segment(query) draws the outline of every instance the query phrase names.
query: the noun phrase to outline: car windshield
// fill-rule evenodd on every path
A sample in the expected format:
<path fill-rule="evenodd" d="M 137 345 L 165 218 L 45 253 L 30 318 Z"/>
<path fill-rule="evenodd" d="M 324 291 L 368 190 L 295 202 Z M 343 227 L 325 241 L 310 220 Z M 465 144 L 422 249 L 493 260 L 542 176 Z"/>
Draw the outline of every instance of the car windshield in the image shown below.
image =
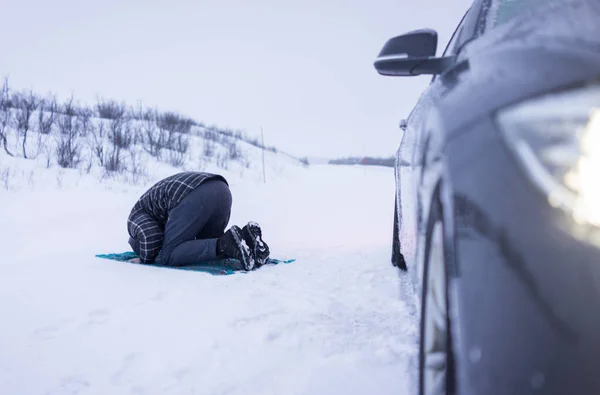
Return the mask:
<path fill-rule="evenodd" d="M 487 12 L 487 17 L 485 23 L 485 30 L 489 30 L 508 22 L 517 17 L 530 13 L 540 7 L 545 6 L 553 2 L 548 0 L 490 0 Z"/>

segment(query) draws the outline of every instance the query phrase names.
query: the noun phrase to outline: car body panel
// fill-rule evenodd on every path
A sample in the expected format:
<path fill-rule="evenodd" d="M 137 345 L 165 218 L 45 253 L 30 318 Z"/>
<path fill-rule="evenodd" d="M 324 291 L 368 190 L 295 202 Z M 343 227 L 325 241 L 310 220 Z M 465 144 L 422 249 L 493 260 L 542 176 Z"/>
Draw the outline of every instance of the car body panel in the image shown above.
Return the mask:
<path fill-rule="evenodd" d="M 458 296 L 452 301 L 458 305 L 460 316 L 456 323 L 461 334 L 460 350 L 461 362 L 468 374 L 461 383 L 473 394 L 527 393 L 532 390 L 542 390 L 546 394 L 576 393 L 581 394 L 600 394 L 600 375 L 594 374 L 600 352 L 600 316 L 594 307 L 600 300 L 600 247 L 572 236 L 572 219 L 548 205 L 544 195 L 535 188 L 523 173 L 494 130 L 496 126 L 489 120 L 475 125 L 447 144 L 447 165 L 449 174 L 463 174 L 469 177 L 453 177 L 452 194 L 454 208 L 456 259 L 459 263 Z"/>

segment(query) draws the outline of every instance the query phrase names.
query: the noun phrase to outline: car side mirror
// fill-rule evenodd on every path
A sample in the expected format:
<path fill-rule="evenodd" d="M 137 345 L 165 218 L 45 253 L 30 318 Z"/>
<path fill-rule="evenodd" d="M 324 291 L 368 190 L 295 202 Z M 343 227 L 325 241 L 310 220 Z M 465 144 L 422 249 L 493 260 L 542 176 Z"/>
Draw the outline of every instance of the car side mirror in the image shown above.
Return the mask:
<path fill-rule="evenodd" d="M 427 29 L 423 29 L 410 32 L 406 34 L 389 39 L 380 52 L 374 64 L 375 68 L 379 74 L 387 76 L 413 76 L 427 74 L 438 74 L 442 72 L 452 64 L 455 58 L 453 56 L 437 58 L 435 56 L 437 48 L 438 36 L 435 30 Z"/>

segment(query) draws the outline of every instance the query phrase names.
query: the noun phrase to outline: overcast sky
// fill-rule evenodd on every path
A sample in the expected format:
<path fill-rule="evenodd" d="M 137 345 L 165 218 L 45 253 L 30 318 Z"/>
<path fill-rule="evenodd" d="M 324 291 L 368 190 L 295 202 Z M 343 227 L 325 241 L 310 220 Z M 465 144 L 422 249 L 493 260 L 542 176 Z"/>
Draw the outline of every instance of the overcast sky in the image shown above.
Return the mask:
<path fill-rule="evenodd" d="M 378 76 L 372 62 L 387 39 L 414 29 L 435 28 L 440 34 L 439 54 L 471 0 L 299 0 L 294 2 L 285 0 L 106 0 L 93 2 L 78 0 L 0 0 L 0 75 L 9 76 L 13 89 L 33 89 L 39 93 L 53 92 L 63 99 L 72 93 L 83 102 L 93 103 L 98 96 L 134 104 L 140 101 L 147 105 L 180 112 L 207 123 L 243 129 L 257 136 L 263 126 L 267 144 L 302 156 L 393 155 L 399 142 L 398 121 L 409 112 L 430 77 L 394 78 Z"/>

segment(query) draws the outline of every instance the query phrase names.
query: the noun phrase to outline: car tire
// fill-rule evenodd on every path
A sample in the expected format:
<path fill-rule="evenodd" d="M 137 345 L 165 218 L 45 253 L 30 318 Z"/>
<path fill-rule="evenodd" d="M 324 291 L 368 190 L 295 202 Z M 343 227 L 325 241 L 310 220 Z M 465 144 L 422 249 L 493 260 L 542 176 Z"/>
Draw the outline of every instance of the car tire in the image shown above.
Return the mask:
<path fill-rule="evenodd" d="M 419 360 L 419 395 L 442 394 L 454 394 L 454 368 L 452 350 L 452 339 L 450 330 L 447 267 L 445 255 L 445 238 L 444 223 L 441 204 L 438 198 L 432 204 L 427 226 L 425 252 L 424 256 L 420 335 Z"/>
<path fill-rule="evenodd" d="M 403 256 L 400 249 L 399 230 L 397 199 L 395 199 L 394 212 L 393 232 L 392 253 L 392 257 L 391 259 L 393 266 L 397 267 L 404 271 L 407 271 L 407 266 Z"/>

